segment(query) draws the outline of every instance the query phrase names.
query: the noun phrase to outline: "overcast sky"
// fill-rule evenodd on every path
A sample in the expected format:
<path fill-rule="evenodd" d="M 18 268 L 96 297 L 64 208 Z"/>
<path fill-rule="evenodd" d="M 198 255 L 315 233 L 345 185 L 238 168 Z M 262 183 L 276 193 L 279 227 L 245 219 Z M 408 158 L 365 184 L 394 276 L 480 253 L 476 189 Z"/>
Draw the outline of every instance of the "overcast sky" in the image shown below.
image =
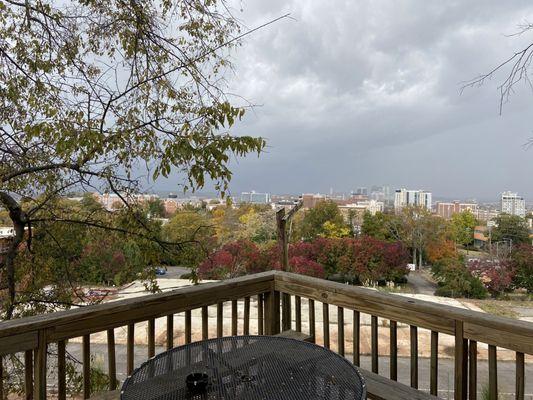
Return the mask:
<path fill-rule="evenodd" d="M 286 19 L 249 36 L 234 57 L 235 75 L 230 82 L 230 89 L 258 106 L 246 116 L 234 133 L 264 136 L 268 142 L 267 152 L 259 158 L 251 156 L 234 164 L 233 193 L 250 190 L 284 193 L 347 191 L 356 187 L 377 184 L 431 190 L 436 197 L 494 199 L 504 190 L 514 190 L 533 200 L 533 149 L 525 150 L 523 145 L 533 136 L 532 92 L 524 83 L 499 115 L 498 78 L 481 87 L 460 93 L 461 83 L 489 70 L 533 38 L 533 33 L 519 37 L 508 37 L 518 30 L 517 26 L 533 19 L 533 2 L 524 0 L 465 0 L 461 1 L 399 0 L 248 0 L 234 3 L 244 11 L 235 13 L 250 29 L 288 12 L 295 20 Z"/>

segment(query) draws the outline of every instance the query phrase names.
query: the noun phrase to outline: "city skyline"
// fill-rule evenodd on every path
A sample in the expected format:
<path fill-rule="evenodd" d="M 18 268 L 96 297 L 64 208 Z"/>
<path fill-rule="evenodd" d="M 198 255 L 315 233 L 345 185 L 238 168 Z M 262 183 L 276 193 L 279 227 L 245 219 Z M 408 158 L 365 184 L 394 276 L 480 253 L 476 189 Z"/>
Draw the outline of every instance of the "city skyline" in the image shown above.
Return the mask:
<path fill-rule="evenodd" d="M 526 1 L 418 2 L 406 1 L 390 4 L 340 3 L 334 8 L 321 1 L 279 1 L 263 2 L 255 0 L 236 8 L 237 15 L 251 28 L 285 13 L 291 13 L 292 19 L 284 19 L 247 37 L 243 46 L 234 55 L 235 76 L 228 79 L 230 90 L 244 97 L 243 103 L 256 105 L 235 128 L 234 134 L 262 135 L 267 139 L 267 150 L 258 158 L 253 156 L 232 163 L 233 177 L 231 188 L 234 193 L 253 189 L 280 193 L 314 191 L 329 192 L 330 186 L 339 191 L 350 191 L 355 184 L 369 186 L 374 182 L 390 182 L 390 186 L 423 188 L 454 198 L 496 199 L 499 192 L 507 190 L 520 192 L 525 198 L 533 198 L 533 186 L 530 182 L 533 160 L 533 149 L 527 150 L 524 146 L 533 135 L 533 125 L 529 117 L 531 94 L 526 85 L 520 84 L 500 115 L 498 85 L 505 76 L 498 75 L 481 87 L 468 89 L 461 93 L 462 83 L 487 71 L 523 47 L 528 35 L 510 37 L 524 21 L 533 19 L 533 5 Z M 167 183 L 158 183 L 158 189 L 165 189 L 180 182 L 181 177 L 177 174 Z"/>

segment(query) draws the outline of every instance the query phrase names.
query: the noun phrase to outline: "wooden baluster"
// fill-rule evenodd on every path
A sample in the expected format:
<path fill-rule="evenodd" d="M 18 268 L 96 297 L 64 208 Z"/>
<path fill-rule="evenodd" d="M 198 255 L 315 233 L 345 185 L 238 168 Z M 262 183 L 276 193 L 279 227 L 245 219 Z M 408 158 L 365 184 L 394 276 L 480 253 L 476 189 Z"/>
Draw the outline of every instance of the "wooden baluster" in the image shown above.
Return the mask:
<path fill-rule="evenodd" d="M 316 342 L 316 335 L 315 314 L 315 301 L 311 299 L 308 300 L 309 321 L 309 337 L 310 335 L 312 343 Z"/>
<path fill-rule="evenodd" d="M 291 299 L 291 295 L 283 292 L 282 297 L 282 331 L 290 330 L 292 326 L 292 318 Z"/>
<path fill-rule="evenodd" d="M 148 358 L 151 358 L 155 356 L 155 318 L 154 320 L 153 318 L 148 320 L 147 328 L 148 332 Z"/>
<path fill-rule="evenodd" d="M 489 357 L 489 400 L 496 400 L 498 397 L 498 393 L 497 370 L 497 348 L 493 345 L 489 345 L 488 351 Z"/>
<path fill-rule="evenodd" d="M 410 348 L 411 356 L 410 367 L 411 383 L 411 387 L 418 388 L 418 331 L 416 326 L 410 326 Z"/>
<path fill-rule="evenodd" d="M 390 379 L 396 381 L 397 381 L 397 356 L 398 352 L 397 347 L 397 321 L 390 320 Z"/>
<path fill-rule="evenodd" d="M 66 348 L 65 341 L 63 340 L 57 343 L 57 362 L 58 384 L 58 400 L 66 400 Z"/>
<path fill-rule="evenodd" d="M 302 327 L 301 308 L 301 297 L 299 296 L 295 296 L 295 322 L 296 326 L 295 328 L 297 332 L 301 332 L 302 331 Z"/>
<path fill-rule="evenodd" d="M 280 292 L 276 291 L 272 291 L 264 293 L 264 301 L 265 309 L 264 313 L 265 321 L 265 335 L 274 335 L 280 333 Z"/>
<path fill-rule="evenodd" d="M 83 395 L 84 399 L 89 399 L 91 394 L 91 380 L 90 357 L 90 335 L 87 334 L 83 336 L 82 344 L 83 348 L 82 347 L 83 369 Z"/>
<path fill-rule="evenodd" d="M 360 312 L 355 310 L 353 312 L 353 361 L 354 365 L 359 366 L 360 364 Z"/>
<path fill-rule="evenodd" d="M 129 376 L 132 374 L 134 366 L 134 345 L 135 325 L 130 323 L 127 327 L 127 375 Z"/>
<path fill-rule="evenodd" d="M 329 316 L 329 304 L 325 303 L 323 303 L 323 341 L 324 347 L 329 349 L 330 347 Z"/>
<path fill-rule="evenodd" d="M 434 331 L 431 331 L 431 342 L 430 375 L 430 394 L 437 396 L 438 388 L 438 332 Z"/>
<path fill-rule="evenodd" d="M 217 337 L 219 338 L 223 337 L 223 304 L 224 303 L 220 302 L 217 305 Z"/>
<path fill-rule="evenodd" d="M 258 293 L 257 298 L 257 310 L 258 330 L 258 335 L 263 335 L 264 333 L 264 325 L 263 304 L 263 295 Z"/>
<path fill-rule="evenodd" d="M 477 342 L 470 339 L 469 344 L 469 354 L 468 358 L 469 362 L 468 374 L 469 376 L 468 380 L 469 390 L 468 389 L 469 395 L 469 400 L 477 400 Z"/>
<path fill-rule="evenodd" d="M 245 335 L 249 335 L 250 333 L 250 297 L 245 297 L 244 302 L 244 313 L 243 330 L 243 334 Z"/>
<path fill-rule="evenodd" d="M 525 374 L 524 353 L 518 352 L 516 354 L 516 387 L 515 391 L 517 400 L 524 400 L 525 394 Z"/>
<path fill-rule="evenodd" d="M 208 329 L 209 329 L 208 324 L 208 308 L 207 306 L 203 306 L 201 310 L 202 320 L 202 340 L 206 340 L 209 338 L 209 334 Z"/>
<path fill-rule="evenodd" d="M 189 345 L 192 341 L 192 331 L 191 310 L 186 310 L 185 313 L 185 343 Z"/>
<path fill-rule="evenodd" d="M 117 389 L 116 364 L 115 342 L 115 338 L 114 329 L 108 329 L 107 332 L 107 340 L 108 362 L 109 390 L 113 391 Z"/>
<path fill-rule="evenodd" d="M 337 311 L 338 313 L 338 353 L 342 356 L 346 355 L 345 354 L 345 348 L 344 327 L 344 310 L 342 307 L 338 307 Z"/>
<path fill-rule="evenodd" d="M 40 330 L 38 333 L 38 346 L 35 353 L 34 364 L 34 375 L 35 383 L 34 381 L 35 398 L 38 400 L 46 400 L 47 396 L 46 371 L 47 373 L 47 346 L 46 331 Z"/>
<path fill-rule="evenodd" d="M 379 373 L 378 358 L 378 317 L 373 315 L 371 317 L 371 364 L 372 372 Z"/>
<path fill-rule="evenodd" d="M 466 399 L 465 387 L 465 383 L 467 378 L 464 374 L 464 367 L 467 362 L 465 358 L 465 351 L 463 323 L 464 322 L 456 320 L 455 323 L 455 346 L 454 387 L 454 400 L 462 400 Z"/>
<path fill-rule="evenodd" d="M 232 300 L 231 304 L 232 308 L 232 312 L 231 315 L 232 319 L 231 332 L 232 336 L 234 336 L 238 335 L 238 305 L 237 300 Z"/>
<path fill-rule="evenodd" d="M 172 313 L 171 315 L 167 315 L 167 321 L 166 342 L 166 346 L 167 350 L 173 349 L 174 345 L 174 316 Z"/>
<path fill-rule="evenodd" d="M 25 400 L 29 400 L 33 399 L 33 350 L 26 350 L 24 356 L 25 362 L 24 360 L 25 368 Z"/>

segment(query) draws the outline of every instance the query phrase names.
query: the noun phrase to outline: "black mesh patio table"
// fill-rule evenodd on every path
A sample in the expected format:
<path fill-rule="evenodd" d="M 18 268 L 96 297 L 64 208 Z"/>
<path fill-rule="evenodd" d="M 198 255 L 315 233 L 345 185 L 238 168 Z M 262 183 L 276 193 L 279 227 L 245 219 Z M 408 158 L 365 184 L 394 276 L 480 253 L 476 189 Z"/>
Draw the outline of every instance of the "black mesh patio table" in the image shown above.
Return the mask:
<path fill-rule="evenodd" d="M 121 400 L 151 399 L 166 400 L 196 399 L 231 400 L 307 400 L 320 399 L 353 400 L 366 399 L 366 389 L 364 381 L 356 367 L 344 358 L 329 350 L 314 344 L 288 338 L 267 336 L 236 336 L 207 340 L 178 347 L 158 355 L 144 363 L 124 382 L 121 393 Z M 208 375 L 208 384 L 204 392 L 191 392 L 186 386 L 186 377 L 192 373 L 203 373 Z"/>

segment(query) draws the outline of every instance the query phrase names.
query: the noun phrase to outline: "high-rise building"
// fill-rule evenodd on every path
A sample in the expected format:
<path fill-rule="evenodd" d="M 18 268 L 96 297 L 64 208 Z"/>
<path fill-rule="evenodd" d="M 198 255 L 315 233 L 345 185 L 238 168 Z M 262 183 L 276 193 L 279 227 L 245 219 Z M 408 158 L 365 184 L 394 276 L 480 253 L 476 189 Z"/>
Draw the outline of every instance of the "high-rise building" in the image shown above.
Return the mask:
<path fill-rule="evenodd" d="M 525 206 L 525 202 L 524 198 L 515 193 L 508 191 L 501 193 L 501 212 L 506 213 L 512 215 L 516 215 L 525 218 L 526 213 Z"/>
<path fill-rule="evenodd" d="M 458 201 L 452 202 L 436 202 L 436 213 L 440 216 L 445 219 L 449 219 L 455 214 L 460 213 L 465 211 L 469 211 L 476 216 L 478 209 L 478 205 L 475 203 L 462 203 Z"/>
<path fill-rule="evenodd" d="M 413 206 L 424 207 L 431 211 L 432 205 L 432 193 L 427 191 L 419 190 L 408 190 L 403 188 L 395 191 L 394 207 L 397 211 L 401 209 L 406 206 Z"/>

